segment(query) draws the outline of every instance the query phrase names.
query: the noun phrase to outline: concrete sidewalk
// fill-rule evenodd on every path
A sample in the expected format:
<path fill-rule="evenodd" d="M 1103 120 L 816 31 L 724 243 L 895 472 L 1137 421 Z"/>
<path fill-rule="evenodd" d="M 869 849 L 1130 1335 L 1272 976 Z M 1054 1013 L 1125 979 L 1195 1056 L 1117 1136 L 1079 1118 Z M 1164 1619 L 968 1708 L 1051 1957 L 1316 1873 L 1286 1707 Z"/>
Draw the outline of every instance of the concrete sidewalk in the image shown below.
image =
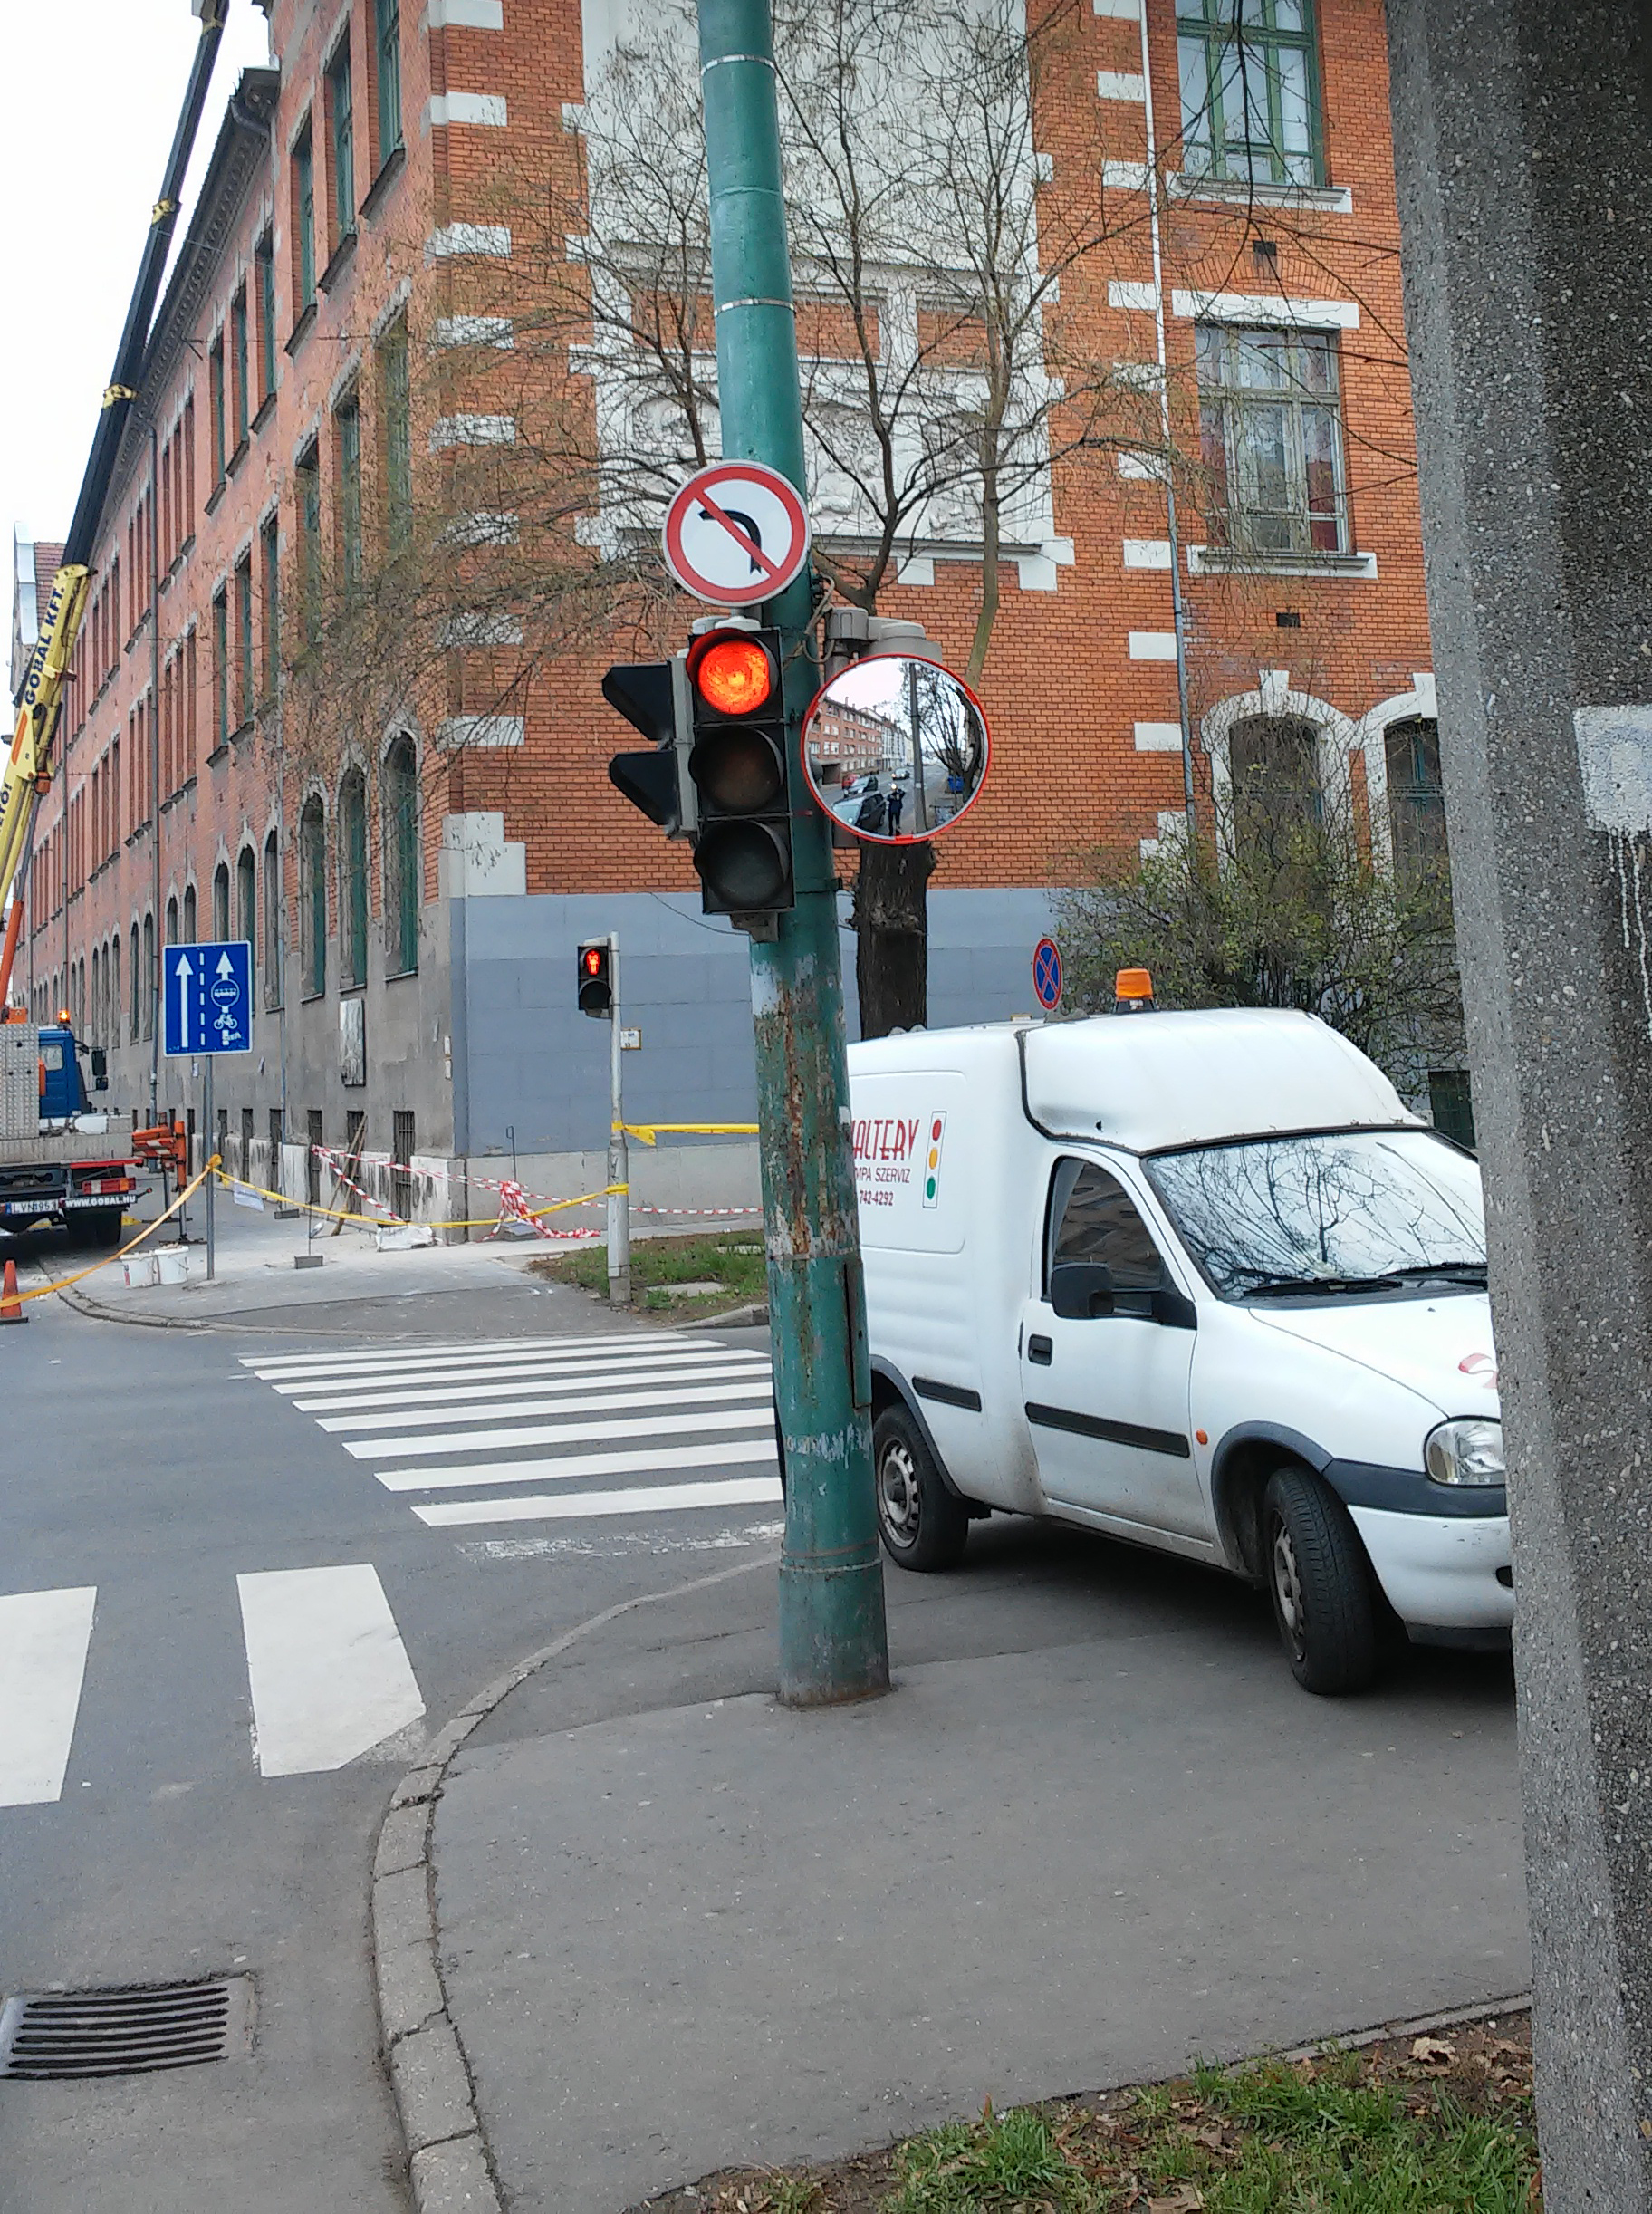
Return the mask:
<path fill-rule="evenodd" d="M 888 1699 L 826 1713 L 792 1714 L 772 1701 L 773 1571 L 768 1566 L 616 1622 L 531 1677 L 477 1727 L 446 1774 L 431 1824 L 441 1976 L 505 2203 L 565 2214 L 612 2214 L 729 2164 L 839 2157 L 956 2113 L 1174 2072 L 1192 2055 L 1229 2056 L 1520 1992 L 1528 1976 L 1511 1679 L 1506 1661 L 1417 1653 L 1367 1699 L 1319 1702 L 1296 1690 L 1253 1595 L 1203 1572 L 1078 1535 L 999 1520 L 975 1533 L 965 1569 L 946 1578 L 888 1577 L 898 1689 Z"/>

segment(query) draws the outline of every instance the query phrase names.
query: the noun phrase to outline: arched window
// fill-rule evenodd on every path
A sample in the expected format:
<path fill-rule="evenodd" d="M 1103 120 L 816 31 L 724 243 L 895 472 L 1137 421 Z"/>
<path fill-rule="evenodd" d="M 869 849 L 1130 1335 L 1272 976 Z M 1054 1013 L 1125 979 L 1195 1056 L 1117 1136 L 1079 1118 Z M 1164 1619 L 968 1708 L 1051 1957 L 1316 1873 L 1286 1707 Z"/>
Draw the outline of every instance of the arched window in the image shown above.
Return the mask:
<path fill-rule="evenodd" d="M 179 915 L 178 903 L 176 896 L 169 896 L 167 903 L 165 921 L 164 944 L 169 946 L 179 943 Z"/>
<path fill-rule="evenodd" d="M 326 991 L 327 894 L 326 875 L 326 832 L 323 802 L 314 794 L 304 804 L 300 821 L 300 890 L 303 972 L 303 989 L 305 996 L 319 996 Z"/>
<path fill-rule="evenodd" d="M 283 1006 L 282 944 L 283 895 L 281 881 L 279 842 L 275 829 L 267 833 L 263 854 L 263 910 L 264 930 L 264 997 L 266 1006 L 274 1010 Z"/>
<path fill-rule="evenodd" d="M 1298 830 L 1323 820 L 1323 797 L 1318 770 L 1317 732 L 1312 725 L 1296 718 L 1258 716 L 1235 723 L 1229 738 L 1229 765 L 1233 797 L 1234 852 L 1243 859 L 1286 863 Z"/>
<path fill-rule="evenodd" d="M 155 999 L 154 994 L 156 951 L 154 940 L 154 917 L 147 914 L 143 925 L 143 981 L 141 987 L 141 1035 L 146 1041 L 152 1037 Z"/>
<path fill-rule="evenodd" d="M 130 1043 L 138 1043 L 142 1035 L 143 1005 L 142 962 L 139 927 L 135 920 L 130 933 L 130 1006 L 128 1013 L 128 1027 Z"/>
<path fill-rule="evenodd" d="M 394 739 L 385 757 L 380 785 L 384 847 L 383 871 L 387 967 L 390 975 L 408 975 L 418 969 L 420 894 L 419 816 L 415 749 L 411 737 L 403 733 Z"/>
<path fill-rule="evenodd" d="M 339 791 L 339 905 L 341 985 L 351 987 L 366 985 L 368 960 L 368 869 L 366 788 L 364 775 L 359 768 L 347 773 Z"/>
<path fill-rule="evenodd" d="M 1443 787 L 1437 721 L 1428 717 L 1412 717 L 1388 725 L 1385 732 L 1388 794 L 1396 872 L 1402 882 L 1412 885 L 1446 868 L 1447 860 Z"/>
<path fill-rule="evenodd" d="M 101 955 L 100 949 L 94 948 L 90 958 L 90 998 L 87 1011 L 88 1020 L 84 1035 L 89 1044 L 101 1045 L 102 1042 L 101 1027 L 102 1016 L 101 992 Z"/>
<path fill-rule="evenodd" d="M 121 955 L 120 935 L 118 931 L 111 937 L 108 956 L 107 1043 L 111 1048 L 121 1044 L 121 1025 L 122 1009 L 120 967 Z"/>
<path fill-rule="evenodd" d="M 212 936 L 214 940 L 222 943 L 230 938 L 230 874 L 227 862 L 220 861 L 215 869 L 212 889 Z"/>
<path fill-rule="evenodd" d="M 249 959 L 255 967 L 259 953 L 256 929 L 256 864 L 253 849 L 248 845 L 241 848 L 236 865 L 235 932 L 237 938 L 246 942 L 251 949 Z"/>
<path fill-rule="evenodd" d="M 182 918 L 183 942 L 187 944 L 196 944 L 198 938 L 197 917 L 197 897 L 195 885 L 191 884 L 186 887 L 183 899 Z"/>

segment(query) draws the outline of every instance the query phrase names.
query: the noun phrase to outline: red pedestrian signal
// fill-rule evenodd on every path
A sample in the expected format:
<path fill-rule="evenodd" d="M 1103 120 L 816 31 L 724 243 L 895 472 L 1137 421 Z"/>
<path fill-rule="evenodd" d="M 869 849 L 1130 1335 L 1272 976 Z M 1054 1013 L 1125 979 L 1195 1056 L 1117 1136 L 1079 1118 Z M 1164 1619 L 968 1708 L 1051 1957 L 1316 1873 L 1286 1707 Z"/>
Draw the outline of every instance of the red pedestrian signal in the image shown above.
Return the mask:
<path fill-rule="evenodd" d="M 581 1012 L 594 1018 L 611 1018 L 612 999 L 611 948 L 609 939 L 583 941 L 577 950 L 577 1005 Z"/>

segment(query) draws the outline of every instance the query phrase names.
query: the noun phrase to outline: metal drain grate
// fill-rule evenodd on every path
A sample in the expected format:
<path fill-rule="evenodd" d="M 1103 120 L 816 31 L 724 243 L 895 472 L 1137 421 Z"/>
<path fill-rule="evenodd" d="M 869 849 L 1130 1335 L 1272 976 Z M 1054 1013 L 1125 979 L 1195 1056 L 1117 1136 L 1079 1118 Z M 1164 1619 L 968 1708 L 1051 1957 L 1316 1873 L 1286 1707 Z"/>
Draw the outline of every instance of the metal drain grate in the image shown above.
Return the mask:
<path fill-rule="evenodd" d="M 253 1984 L 245 1976 L 206 1981 L 18 1995 L 0 2007 L 0 2078 L 45 2080 L 128 2074 L 214 2062 L 250 2049 Z"/>

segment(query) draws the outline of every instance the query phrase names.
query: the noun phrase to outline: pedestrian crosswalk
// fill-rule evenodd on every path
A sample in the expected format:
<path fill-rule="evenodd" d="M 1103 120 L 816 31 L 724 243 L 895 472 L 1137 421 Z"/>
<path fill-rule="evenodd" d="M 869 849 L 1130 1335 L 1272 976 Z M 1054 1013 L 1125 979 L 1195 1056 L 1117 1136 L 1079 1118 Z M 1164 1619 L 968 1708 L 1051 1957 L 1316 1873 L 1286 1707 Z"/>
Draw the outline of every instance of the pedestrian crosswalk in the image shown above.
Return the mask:
<path fill-rule="evenodd" d="M 305 1414 L 429 1527 L 446 1529 L 685 1513 L 719 1513 L 781 1500 L 770 1363 L 759 1352 L 716 1343 L 631 1334 L 605 1337 L 553 1337 L 244 1359 L 243 1364 Z"/>
<path fill-rule="evenodd" d="M 377 1571 L 370 1563 L 242 1574 L 236 1579 L 245 1647 L 245 1701 L 233 1683 L 223 1691 L 225 1722 L 241 1724 L 250 1707 L 252 1758 L 264 1777 L 288 1777 L 334 1770 L 371 1753 L 382 1758 L 409 1757 L 418 1747 L 409 1739 L 425 1712 L 424 1701 Z M 0 1808 L 48 1805 L 60 1800 L 78 1737 L 89 1654 L 95 1649 L 97 1589 L 79 1587 L 0 1595 Z"/>

